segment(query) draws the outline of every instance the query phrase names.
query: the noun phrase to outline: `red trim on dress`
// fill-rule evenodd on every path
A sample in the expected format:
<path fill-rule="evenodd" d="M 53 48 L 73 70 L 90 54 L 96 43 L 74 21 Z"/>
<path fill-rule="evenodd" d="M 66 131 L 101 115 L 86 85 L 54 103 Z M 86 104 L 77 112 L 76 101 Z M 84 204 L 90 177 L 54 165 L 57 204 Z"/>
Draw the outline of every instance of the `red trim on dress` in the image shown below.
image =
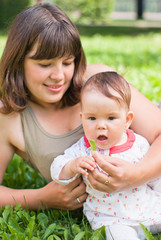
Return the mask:
<path fill-rule="evenodd" d="M 85 145 L 87 148 L 91 147 L 89 142 L 86 136 L 84 136 Z"/>
<path fill-rule="evenodd" d="M 122 152 L 126 151 L 132 147 L 135 141 L 135 136 L 133 130 L 129 129 L 126 131 L 127 135 L 127 139 L 126 143 L 116 146 L 111 147 L 109 150 L 109 155 Z M 90 146 L 90 144 L 87 138 L 86 137 L 85 135 L 84 138 L 84 139 L 86 147 L 89 148 Z"/>

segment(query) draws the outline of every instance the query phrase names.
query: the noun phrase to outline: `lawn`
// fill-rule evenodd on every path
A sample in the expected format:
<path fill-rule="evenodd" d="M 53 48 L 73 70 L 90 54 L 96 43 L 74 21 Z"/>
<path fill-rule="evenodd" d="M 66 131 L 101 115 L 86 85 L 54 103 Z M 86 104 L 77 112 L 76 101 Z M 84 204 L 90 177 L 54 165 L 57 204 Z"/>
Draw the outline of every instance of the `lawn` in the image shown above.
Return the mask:
<path fill-rule="evenodd" d="M 161 59 L 161 32 L 151 29 L 152 30 L 134 28 L 134 29 L 112 27 L 86 27 L 88 28 L 79 27 L 83 46 L 87 57 L 87 63 L 102 63 L 110 66 L 122 74 L 139 90 L 148 98 L 153 102 L 157 102 L 161 100 L 161 73 L 160 69 Z M 105 239 L 104 232 L 104 228 L 95 232 L 91 230 L 85 218 L 80 213 L 79 215 L 75 212 L 53 210 L 33 211 L 23 210 L 18 204 L 15 210 L 10 206 L 2 207 L 0 210 L 0 239 L 18 239 L 47 240 L 71 239 L 80 240 L 78 239 L 94 240 Z M 22 162 L 22 161 L 19 157 L 15 156 L 8 168 L 4 178 L 3 184 L 10 187 L 17 188 L 38 188 L 45 185 L 46 181 L 35 171 Z M 6 35 L 0 32 L 0 56 L 2 53 L 6 39 Z M 154 240 L 161 239 L 159 236 L 155 236 Z"/>
<path fill-rule="evenodd" d="M 113 32 L 115 28 L 116 33 L 111 36 L 109 32 L 105 35 L 96 34 L 91 37 L 83 35 L 82 38 L 83 45 L 86 53 L 88 63 L 103 63 L 110 66 L 122 74 L 140 91 L 148 98 L 152 101 L 156 102 L 161 100 L 161 73 L 160 69 L 161 57 L 161 32 L 152 32 L 152 31 L 145 33 L 139 32 L 139 34 L 135 28 L 131 34 L 132 35 L 125 34 L 121 34 L 120 30 L 114 27 Z"/>

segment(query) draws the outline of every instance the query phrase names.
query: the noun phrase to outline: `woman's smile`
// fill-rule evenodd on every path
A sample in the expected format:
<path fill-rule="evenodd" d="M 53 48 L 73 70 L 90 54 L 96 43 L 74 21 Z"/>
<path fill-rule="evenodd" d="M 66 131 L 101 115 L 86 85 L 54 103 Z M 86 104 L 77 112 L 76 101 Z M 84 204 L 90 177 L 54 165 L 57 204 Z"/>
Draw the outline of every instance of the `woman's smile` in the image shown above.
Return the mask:
<path fill-rule="evenodd" d="M 50 85 L 44 84 L 44 85 L 47 89 L 48 90 L 52 92 L 60 92 L 63 88 L 64 85 L 62 84 L 58 84 Z"/>

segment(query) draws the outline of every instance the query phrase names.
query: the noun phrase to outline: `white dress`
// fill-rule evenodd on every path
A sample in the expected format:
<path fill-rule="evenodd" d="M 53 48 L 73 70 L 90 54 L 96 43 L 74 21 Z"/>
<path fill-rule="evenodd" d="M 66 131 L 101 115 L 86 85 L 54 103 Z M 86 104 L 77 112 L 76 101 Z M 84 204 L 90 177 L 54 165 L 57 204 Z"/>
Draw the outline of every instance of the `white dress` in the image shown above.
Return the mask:
<path fill-rule="evenodd" d="M 149 228 L 152 225 L 161 223 L 161 194 L 159 191 L 161 188 L 161 180 L 157 179 L 139 187 L 124 191 L 112 194 L 101 192 L 94 189 L 93 188 L 86 177 L 82 177 L 87 186 L 86 190 L 88 194 L 89 194 L 85 203 L 84 204 L 84 212 L 94 231 L 104 225 L 109 226 L 115 224 L 121 224 L 131 226 L 135 228 L 140 227 L 140 223 Z M 105 150 L 97 149 L 97 151 L 103 154 L 123 159 L 133 164 L 137 164 L 143 157 L 147 152 L 149 148 L 149 145 L 146 139 L 141 136 L 136 134 L 131 130 L 127 130 L 127 134 L 128 138 L 126 143 L 122 145 L 113 147 L 109 150 Z M 78 157 L 83 156 L 89 155 L 91 151 L 91 148 L 86 137 L 82 137 L 80 140 L 64 152 L 64 155 L 58 156 L 53 162 L 51 166 L 51 175 L 53 180 L 61 184 L 67 184 L 72 181 L 80 175 L 78 173 L 74 178 L 66 180 L 59 180 L 59 175 L 64 165 L 69 161 Z"/>

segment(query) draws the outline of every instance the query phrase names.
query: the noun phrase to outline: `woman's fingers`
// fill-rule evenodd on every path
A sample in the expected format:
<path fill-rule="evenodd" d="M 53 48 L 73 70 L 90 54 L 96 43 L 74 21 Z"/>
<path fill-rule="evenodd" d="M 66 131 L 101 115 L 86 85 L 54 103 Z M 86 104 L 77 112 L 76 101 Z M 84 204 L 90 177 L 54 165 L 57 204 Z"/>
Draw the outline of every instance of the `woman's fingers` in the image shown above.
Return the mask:
<path fill-rule="evenodd" d="M 82 182 L 82 178 L 80 177 L 78 178 L 67 185 L 66 185 L 68 188 L 68 190 L 66 190 L 70 193 L 74 193 L 73 192 L 76 187 L 79 187 Z"/>
<path fill-rule="evenodd" d="M 41 202 L 42 208 L 55 208 L 67 210 L 73 210 L 79 208 L 83 206 L 83 203 L 87 197 L 86 188 L 85 184 L 83 182 L 81 177 L 72 182 L 67 185 L 62 185 L 58 184 L 53 181 L 47 184 L 47 185 L 40 189 L 38 189 L 39 194 L 39 198 Z M 78 199 L 79 197 L 80 201 L 79 203 Z M 57 197 L 52 197 L 55 196 Z"/>
<path fill-rule="evenodd" d="M 83 206 L 83 204 L 85 201 L 88 195 L 86 192 L 86 186 L 82 180 L 81 176 L 79 179 L 78 179 L 71 183 L 75 183 L 74 185 L 78 183 L 78 185 L 75 185 L 77 186 L 73 188 L 73 184 L 72 186 L 72 190 L 70 194 L 71 198 L 74 200 L 74 204 L 72 206 L 73 208 L 71 209 L 75 209 Z M 78 180 L 80 181 L 77 181 Z"/>
<path fill-rule="evenodd" d="M 113 158 L 111 161 L 111 157 L 97 153 L 98 152 L 93 152 L 93 155 L 92 155 L 95 160 L 101 169 L 105 171 L 107 174 L 112 176 L 116 174 L 117 173 L 117 169 L 116 160 L 115 162 Z"/>
<path fill-rule="evenodd" d="M 138 166 L 130 163 L 122 159 L 110 157 L 108 156 L 102 155 L 96 152 L 93 153 L 93 158 L 94 158 L 98 165 L 103 171 L 102 171 L 98 168 L 91 172 L 89 172 L 88 178 L 92 186 L 96 189 L 100 191 L 105 191 L 110 193 L 115 192 L 121 191 L 135 186 L 136 182 L 136 174 Z"/>
<path fill-rule="evenodd" d="M 88 195 L 85 190 L 86 190 L 86 187 L 84 183 L 82 181 L 79 186 L 77 188 L 73 189 L 72 194 L 74 195 L 73 197 L 75 204 L 72 205 L 72 209 L 75 209 L 80 208 L 84 205 L 83 204 L 85 201 Z"/>
<path fill-rule="evenodd" d="M 113 184 L 113 178 L 111 176 L 101 172 L 97 169 L 93 170 L 95 171 L 89 172 L 88 177 L 88 179 L 93 187 L 94 188 L 100 191 L 106 192 L 110 193 L 115 191 L 116 189 L 116 188 Z"/>
<path fill-rule="evenodd" d="M 86 186 L 84 182 L 82 180 L 79 185 L 76 187 L 72 189 L 71 194 L 72 197 L 75 198 L 79 197 L 85 194 L 87 197 L 86 190 Z"/>

